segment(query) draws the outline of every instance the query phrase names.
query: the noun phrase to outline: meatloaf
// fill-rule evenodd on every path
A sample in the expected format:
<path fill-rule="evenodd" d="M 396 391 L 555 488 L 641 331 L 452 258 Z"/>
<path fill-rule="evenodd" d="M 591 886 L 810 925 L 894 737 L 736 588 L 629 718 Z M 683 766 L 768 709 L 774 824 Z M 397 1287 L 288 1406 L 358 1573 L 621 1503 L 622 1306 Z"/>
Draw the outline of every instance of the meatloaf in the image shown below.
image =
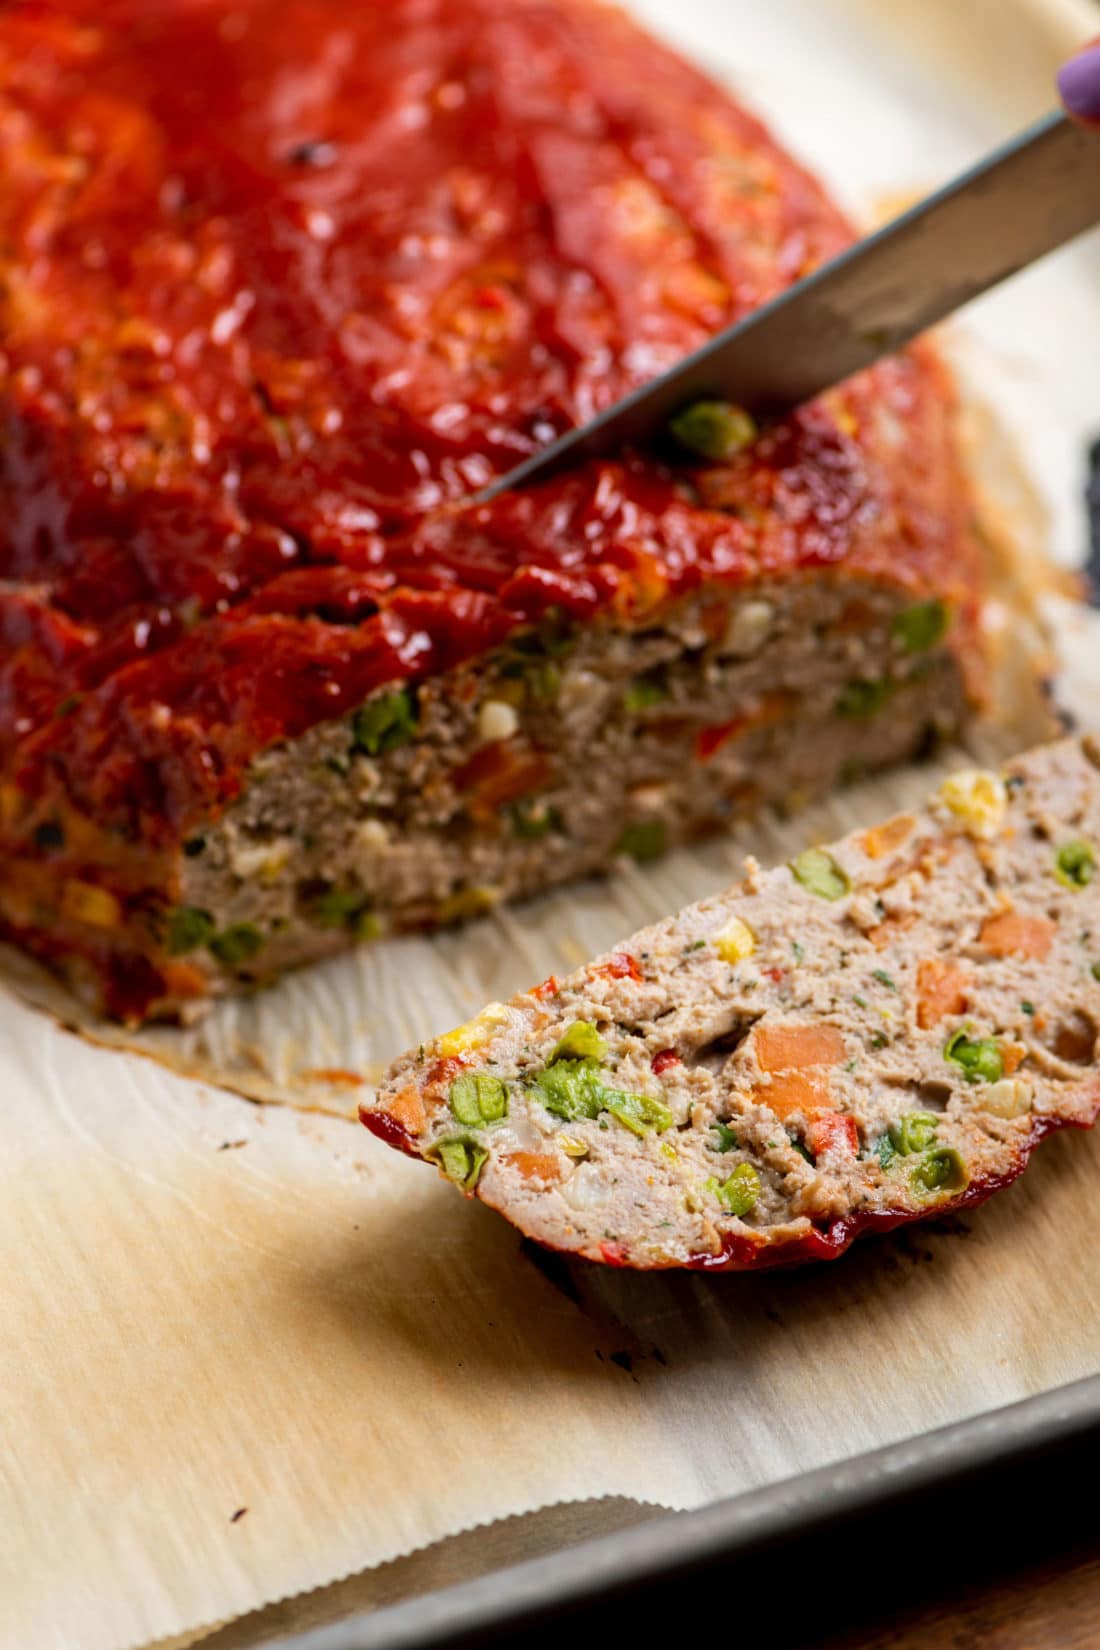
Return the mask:
<path fill-rule="evenodd" d="M 587 463 L 534 489 L 478 506 L 475 489 L 654 374 L 845 246 L 852 230 L 815 181 L 718 87 L 596 0 L 15 0 L 0 9 L 0 930 L 60 970 L 92 1001 L 125 1020 L 190 1011 L 214 994 L 387 930 L 444 923 L 630 854 L 641 859 L 765 803 L 793 803 L 855 772 L 910 755 L 958 724 L 981 691 L 982 562 L 954 428 L 954 392 L 933 350 L 919 346 L 858 377 L 762 435 L 721 403 L 688 410 L 668 451 Z"/>
<path fill-rule="evenodd" d="M 978 1203 L 1021 1173 L 1036 1142 L 1063 1125 L 1091 1126 L 1100 1107 L 1100 878 L 1100 746 L 1089 740 L 1054 743 L 1017 760 L 1001 774 L 976 769 L 950 776 L 925 809 L 800 854 L 787 865 L 765 872 L 750 860 L 742 884 L 635 935 L 618 949 L 560 981 L 553 978 L 398 1060 L 362 1120 L 379 1138 L 436 1164 L 443 1175 L 546 1245 L 623 1267 L 740 1269 L 838 1256 L 857 1235 Z"/>

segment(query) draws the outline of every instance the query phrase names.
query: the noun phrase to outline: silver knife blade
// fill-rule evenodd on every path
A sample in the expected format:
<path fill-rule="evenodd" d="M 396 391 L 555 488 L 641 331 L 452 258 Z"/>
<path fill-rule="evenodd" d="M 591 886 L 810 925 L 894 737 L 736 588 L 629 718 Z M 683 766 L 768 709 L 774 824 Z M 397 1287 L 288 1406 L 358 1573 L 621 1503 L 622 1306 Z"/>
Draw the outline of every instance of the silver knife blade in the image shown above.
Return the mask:
<path fill-rule="evenodd" d="M 772 420 L 887 355 L 984 292 L 1100 222 L 1100 137 L 1056 113 L 1039 122 L 945 186 L 714 338 L 670 370 L 532 456 L 476 495 L 478 502 L 547 477 L 570 463 L 629 447 L 647 446 L 665 435 L 670 418 L 692 401 L 710 397 L 736 403 L 762 422 Z"/>

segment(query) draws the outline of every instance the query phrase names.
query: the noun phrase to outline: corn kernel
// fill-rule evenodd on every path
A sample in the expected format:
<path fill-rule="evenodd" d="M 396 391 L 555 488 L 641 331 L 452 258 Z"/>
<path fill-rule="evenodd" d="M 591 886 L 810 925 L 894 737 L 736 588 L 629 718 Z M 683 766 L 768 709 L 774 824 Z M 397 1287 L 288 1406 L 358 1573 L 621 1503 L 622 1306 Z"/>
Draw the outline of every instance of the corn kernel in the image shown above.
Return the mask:
<path fill-rule="evenodd" d="M 556 1137 L 556 1143 L 563 1152 L 571 1158 L 581 1159 L 589 1156 L 589 1147 L 583 1140 L 565 1133 L 559 1133 Z"/>
<path fill-rule="evenodd" d="M 998 1117 L 1012 1119 L 1030 1112 L 1032 1108 L 1032 1087 L 1026 1080 L 1019 1078 L 1005 1078 L 989 1086 L 982 1099 L 982 1108 Z"/>
<path fill-rule="evenodd" d="M 712 937 L 712 942 L 725 962 L 733 964 L 751 957 L 756 950 L 756 938 L 749 926 L 739 918 L 733 917 L 721 931 Z"/>
<path fill-rule="evenodd" d="M 498 1002 L 490 1004 L 473 1019 L 446 1033 L 437 1040 L 436 1049 L 445 1058 L 453 1057 L 477 1048 L 490 1040 L 496 1032 L 508 1025 L 510 1016 L 506 1006 Z"/>
<path fill-rule="evenodd" d="M 64 885 L 61 898 L 61 914 L 68 920 L 102 928 L 115 928 L 120 924 L 122 917 L 121 906 L 116 897 L 104 888 L 76 879 L 70 879 Z"/>
<path fill-rule="evenodd" d="M 940 798 L 959 820 L 968 834 L 978 839 L 989 840 L 997 835 L 1003 824 L 1007 808 L 1007 796 L 1003 782 L 995 773 L 987 770 L 965 770 L 947 777 L 940 789 Z"/>
<path fill-rule="evenodd" d="M 501 699 L 493 699 L 485 702 L 481 707 L 478 719 L 478 731 L 480 740 L 484 743 L 491 743 L 505 741 L 515 736 L 519 729 L 519 716 L 514 706 Z"/>

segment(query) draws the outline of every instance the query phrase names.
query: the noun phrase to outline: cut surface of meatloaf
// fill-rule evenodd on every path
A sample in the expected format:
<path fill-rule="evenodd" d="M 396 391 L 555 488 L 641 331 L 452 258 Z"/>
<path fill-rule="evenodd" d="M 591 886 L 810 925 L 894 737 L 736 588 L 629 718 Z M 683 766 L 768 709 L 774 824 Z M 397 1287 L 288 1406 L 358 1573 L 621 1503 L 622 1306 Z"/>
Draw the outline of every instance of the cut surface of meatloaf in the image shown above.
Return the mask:
<path fill-rule="evenodd" d="M 974 769 L 950 776 L 927 806 L 766 871 L 748 860 L 744 883 L 646 930 L 564 980 L 551 979 L 398 1060 L 362 1120 L 379 1138 L 427 1160 L 543 1244 L 620 1266 L 737 1269 L 836 1257 L 857 1235 L 978 1203 L 1021 1173 L 1033 1148 L 1051 1129 L 1092 1124 L 1100 1107 L 1100 747 L 1087 739 L 1041 747 L 998 773 Z"/>
<path fill-rule="evenodd" d="M 722 92 L 608 6 L 580 0 L 89 0 L 13 2 L 0 19 L 0 924 L 114 1016 L 162 1015 L 390 927 L 426 926 L 697 833 L 770 801 L 792 802 L 954 729 L 980 692 L 982 563 L 954 430 L 954 392 L 934 352 L 921 345 L 862 375 L 744 447 L 719 415 L 694 457 L 623 455 L 480 507 L 463 502 L 484 482 L 643 381 L 840 249 L 852 232 L 818 185 Z"/>

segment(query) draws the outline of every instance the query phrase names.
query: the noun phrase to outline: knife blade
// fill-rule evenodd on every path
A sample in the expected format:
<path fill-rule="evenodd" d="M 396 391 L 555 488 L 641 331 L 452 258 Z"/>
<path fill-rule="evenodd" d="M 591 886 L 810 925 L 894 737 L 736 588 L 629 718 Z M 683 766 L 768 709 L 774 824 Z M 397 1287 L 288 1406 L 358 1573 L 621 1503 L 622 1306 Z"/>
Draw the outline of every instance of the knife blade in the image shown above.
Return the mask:
<path fill-rule="evenodd" d="M 715 399 L 732 402 L 766 424 L 892 352 L 983 293 L 1100 222 L 1100 135 L 1076 125 L 1060 112 L 1048 116 L 937 191 L 715 337 L 668 371 L 530 457 L 475 495 L 478 502 L 546 478 L 570 464 L 624 448 L 651 445 L 666 435 L 670 418 L 694 400 Z"/>

